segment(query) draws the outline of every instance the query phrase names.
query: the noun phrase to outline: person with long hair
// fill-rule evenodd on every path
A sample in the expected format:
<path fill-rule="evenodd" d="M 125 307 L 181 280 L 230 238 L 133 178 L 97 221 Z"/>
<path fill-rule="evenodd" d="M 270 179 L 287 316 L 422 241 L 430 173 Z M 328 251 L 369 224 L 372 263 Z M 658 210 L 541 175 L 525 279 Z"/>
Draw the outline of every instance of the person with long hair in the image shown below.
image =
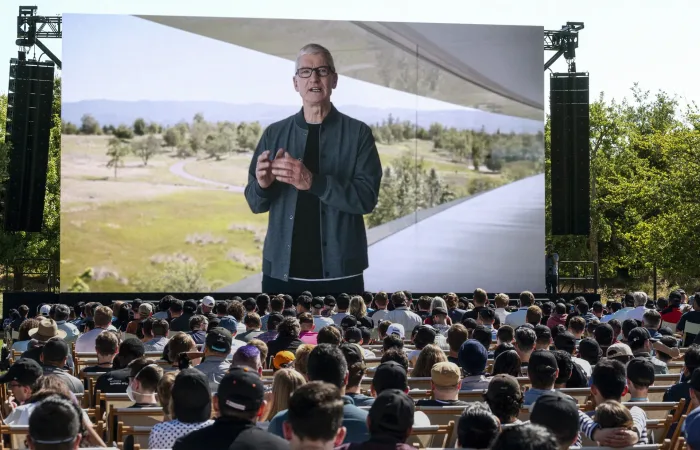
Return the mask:
<path fill-rule="evenodd" d="M 40 321 L 35 318 L 30 318 L 23 321 L 19 327 L 19 335 L 17 340 L 13 342 L 11 350 L 23 352 L 28 350 L 28 345 L 31 339 L 28 333 L 32 329 L 39 328 Z"/>
<path fill-rule="evenodd" d="M 436 345 L 430 344 L 422 349 L 419 354 L 414 367 L 411 373 L 411 377 L 431 377 L 431 370 L 434 365 L 440 362 L 446 362 L 447 358 L 444 352 Z"/>
<path fill-rule="evenodd" d="M 292 369 L 281 369 L 275 373 L 272 384 L 272 389 L 266 412 L 261 416 L 261 421 L 269 421 L 279 412 L 288 409 L 289 403 L 289 399 L 295 390 L 306 382 L 303 376 L 298 372 Z"/>
<path fill-rule="evenodd" d="M 349 306 L 348 314 L 354 316 L 357 320 L 359 325 L 372 329 L 374 326 L 372 320 L 368 317 L 366 304 L 361 296 L 355 296 L 351 298 Z"/>
<path fill-rule="evenodd" d="M 516 378 L 522 376 L 521 363 L 520 357 L 515 350 L 508 350 L 495 357 L 491 376 L 502 374 L 510 375 Z"/>

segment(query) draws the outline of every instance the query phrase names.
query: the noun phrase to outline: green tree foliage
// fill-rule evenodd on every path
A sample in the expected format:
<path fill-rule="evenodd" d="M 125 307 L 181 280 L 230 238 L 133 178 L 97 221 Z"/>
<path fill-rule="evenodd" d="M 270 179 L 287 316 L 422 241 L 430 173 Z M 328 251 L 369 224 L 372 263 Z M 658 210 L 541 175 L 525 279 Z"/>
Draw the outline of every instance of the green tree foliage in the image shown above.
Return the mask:
<path fill-rule="evenodd" d="M 150 134 L 158 134 L 162 133 L 162 127 L 158 124 L 154 122 L 150 122 L 146 129 L 147 133 Z"/>
<path fill-rule="evenodd" d="M 89 114 L 82 115 L 81 122 L 80 133 L 87 135 L 96 135 L 101 133 L 101 129 L 99 124 L 93 116 Z"/>
<path fill-rule="evenodd" d="M 103 125 L 102 130 L 103 134 L 108 135 L 113 134 L 115 129 L 116 128 L 112 125 L 108 124 L 107 125 Z"/>
<path fill-rule="evenodd" d="M 142 118 L 138 118 L 134 121 L 133 126 L 133 131 L 135 135 L 139 136 L 143 136 L 146 132 L 147 128 L 145 120 Z"/>
<path fill-rule="evenodd" d="M 164 135 L 164 142 L 167 147 L 171 147 L 175 148 L 183 141 L 183 137 L 180 133 L 177 128 L 173 127 L 167 129 Z"/>
<path fill-rule="evenodd" d="M 62 128 L 60 116 L 61 108 L 61 81 L 58 77 L 54 83 L 54 98 L 52 106 L 52 127 L 50 133 L 46 191 L 42 231 L 37 233 L 18 232 L 14 233 L 0 233 L 0 264 L 8 264 L 12 266 L 15 283 L 14 288 L 19 290 L 23 289 L 21 271 L 38 271 L 47 264 L 38 261 L 26 263 L 21 267 L 11 263 L 16 259 L 27 259 L 32 260 L 47 259 L 55 264 L 59 263 L 60 245 L 60 162 L 61 132 Z M 11 147 L 10 143 L 5 141 L 5 127 L 0 125 L 0 182 L 5 183 L 7 179 L 7 168 Z M 6 120 L 7 97 L 0 94 L 0 124 L 4 124 Z"/>
<path fill-rule="evenodd" d="M 162 266 L 148 270 L 131 283 L 137 292 L 204 292 L 210 289 L 204 278 L 204 267 L 199 263 L 192 261 L 182 261 L 177 260 L 164 263 Z"/>
<path fill-rule="evenodd" d="M 112 133 L 114 137 L 120 140 L 126 140 L 131 139 L 135 136 L 134 135 L 131 129 L 125 125 L 121 124 L 116 128 L 112 130 Z"/>
<path fill-rule="evenodd" d="M 117 171 L 119 167 L 123 167 L 125 158 L 131 151 L 130 145 L 126 142 L 114 136 L 115 137 L 110 138 L 108 145 L 107 155 L 110 159 L 107 163 L 108 168 L 114 167 L 114 177 L 117 178 Z"/>
<path fill-rule="evenodd" d="M 78 134 L 80 130 L 78 128 L 76 125 L 70 122 L 63 122 L 62 125 L 62 134 L 69 135 L 73 135 Z"/>
<path fill-rule="evenodd" d="M 159 152 L 162 146 L 161 139 L 150 133 L 145 139 L 138 139 L 131 142 L 131 152 L 140 158 L 146 167 L 149 160 Z M 115 179 L 116 177 L 116 171 L 115 173 Z"/>
<path fill-rule="evenodd" d="M 695 103 L 682 108 L 677 99 L 662 91 L 653 96 L 635 86 L 632 91 L 632 99 L 619 102 L 607 101 L 602 94 L 591 106 L 590 115 L 591 199 L 591 234 L 589 239 L 566 236 L 548 236 L 563 260 L 598 260 L 602 277 L 613 277 L 622 272 L 643 278 L 650 275 L 655 263 L 660 274 L 672 284 L 697 282 L 700 266 L 695 249 L 700 245 L 700 177 L 700 111 Z M 545 132 L 547 172 L 550 166 L 549 120 Z M 551 191 L 548 184 L 546 194 L 548 227 L 550 222 Z"/>

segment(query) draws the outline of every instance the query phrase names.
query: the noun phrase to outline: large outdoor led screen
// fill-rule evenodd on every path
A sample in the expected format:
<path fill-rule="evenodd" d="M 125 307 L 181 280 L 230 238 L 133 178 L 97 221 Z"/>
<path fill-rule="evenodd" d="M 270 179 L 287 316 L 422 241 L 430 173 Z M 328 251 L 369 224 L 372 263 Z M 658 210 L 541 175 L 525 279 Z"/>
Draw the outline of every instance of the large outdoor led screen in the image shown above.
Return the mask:
<path fill-rule="evenodd" d="M 297 279 L 341 279 L 363 274 L 366 291 L 469 292 L 478 287 L 497 292 L 543 291 L 545 286 L 544 113 L 542 27 L 520 26 L 65 14 L 63 39 L 61 199 L 61 290 L 101 292 L 260 292 L 263 273 L 276 283 Z M 259 160 L 266 169 L 262 184 L 257 175 Z M 330 57 L 307 45 L 316 44 L 330 51 Z"/>

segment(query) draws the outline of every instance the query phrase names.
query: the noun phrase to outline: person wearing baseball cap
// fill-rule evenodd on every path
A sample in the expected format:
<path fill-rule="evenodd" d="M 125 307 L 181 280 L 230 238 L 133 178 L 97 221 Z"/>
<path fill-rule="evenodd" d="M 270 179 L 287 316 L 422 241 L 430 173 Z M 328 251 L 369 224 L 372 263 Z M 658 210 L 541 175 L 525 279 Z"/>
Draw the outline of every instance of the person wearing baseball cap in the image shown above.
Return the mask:
<path fill-rule="evenodd" d="M 289 351 L 280 351 L 274 356 L 273 361 L 272 367 L 275 372 L 281 369 L 288 368 L 293 368 L 295 359 L 295 354 Z"/>
<path fill-rule="evenodd" d="M 283 439 L 256 426 L 257 419 L 263 414 L 266 406 L 264 382 L 254 370 L 246 367 L 233 367 L 220 381 L 218 388 L 212 402 L 213 410 L 219 414 L 212 424 L 191 432 L 175 441 L 172 450 L 198 450 L 204 447 L 210 450 L 226 450 L 233 448 L 288 449 L 288 443 Z"/>
<path fill-rule="evenodd" d="M 370 409 L 367 421 L 370 437 L 368 441 L 359 445 L 346 444 L 337 448 L 341 450 L 357 450 L 383 449 L 400 450 L 414 450 L 413 446 L 405 444 L 414 426 L 421 426 L 414 423 L 415 406 L 413 401 L 406 393 L 396 389 L 388 389 L 379 394 Z"/>
<path fill-rule="evenodd" d="M 221 380 L 230 368 L 230 364 L 227 359 L 231 351 L 233 338 L 229 331 L 220 327 L 216 327 L 209 331 L 206 337 L 205 344 L 204 355 L 205 359 L 195 367 L 208 376 L 209 381 L 212 392 L 216 391 Z"/>
<path fill-rule="evenodd" d="M 544 350 L 535 350 L 531 355 L 528 370 L 528 376 L 532 386 L 525 392 L 524 401 L 525 406 L 531 405 L 542 395 L 546 392 L 553 391 L 556 380 L 559 374 L 558 364 L 556 358 L 550 351 Z"/>
<path fill-rule="evenodd" d="M 573 398 L 558 391 L 553 391 L 542 394 L 531 407 L 530 420 L 531 423 L 545 427 L 555 436 L 559 445 L 560 449 L 565 450 L 572 446 L 578 440 L 579 428 L 579 409 L 577 403 Z"/>
<path fill-rule="evenodd" d="M 0 379 L 0 383 L 7 384 L 7 390 L 11 392 L 12 396 L 5 401 L 2 406 L 3 417 L 7 417 L 16 407 L 25 403 L 31 396 L 35 388 L 35 384 L 39 377 L 43 375 L 43 370 L 39 364 L 32 359 L 24 358 L 16 361 Z"/>
<path fill-rule="evenodd" d="M 313 317 L 314 323 L 314 328 L 317 333 L 326 326 L 334 324 L 333 320 L 329 317 L 324 317 L 323 312 L 325 305 L 325 301 L 324 297 L 317 296 L 312 298 L 311 305 L 311 312 Z"/>
<path fill-rule="evenodd" d="M 634 357 L 632 351 L 628 345 L 620 342 L 618 342 L 608 347 L 606 355 L 608 359 L 615 359 L 625 364 L 626 364 Z"/>
<path fill-rule="evenodd" d="M 465 406 L 467 403 L 458 399 L 459 392 L 461 387 L 461 370 L 456 364 L 449 362 L 440 362 L 433 365 L 431 372 L 431 390 L 433 395 L 433 399 L 421 399 L 416 402 L 416 406 Z"/>
<path fill-rule="evenodd" d="M 84 393 L 84 385 L 82 381 L 72 375 L 64 369 L 69 353 L 69 348 L 67 343 L 61 339 L 51 339 L 42 348 L 42 352 L 40 358 L 44 375 L 55 375 L 64 382 L 71 392 L 78 394 Z"/>
<path fill-rule="evenodd" d="M 483 397 L 485 401 L 493 413 L 499 419 L 502 424 L 507 424 L 520 423 L 518 416 L 523 403 L 523 394 L 521 388 L 517 379 L 510 375 L 501 374 L 493 376 Z"/>
<path fill-rule="evenodd" d="M 388 326 L 386 334 L 388 336 L 394 335 L 403 340 L 405 339 L 405 331 L 403 325 L 399 323 L 393 323 Z"/>
<path fill-rule="evenodd" d="M 628 337 L 628 344 L 632 352 L 635 357 L 642 357 L 647 359 L 654 365 L 655 373 L 658 374 L 669 374 L 668 364 L 651 355 L 651 338 L 647 329 L 642 327 L 638 327 L 630 330 Z"/>

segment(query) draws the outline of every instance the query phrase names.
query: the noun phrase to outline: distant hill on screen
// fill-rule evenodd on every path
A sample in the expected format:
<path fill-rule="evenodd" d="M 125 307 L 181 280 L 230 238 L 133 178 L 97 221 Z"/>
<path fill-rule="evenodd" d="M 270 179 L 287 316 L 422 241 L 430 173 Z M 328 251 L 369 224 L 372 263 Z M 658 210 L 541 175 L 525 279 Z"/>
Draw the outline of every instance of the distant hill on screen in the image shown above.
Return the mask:
<path fill-rule="evenodd" d="M 298 111 L 299 107 L 258 104 L 243 105 L 218 102 L 180 101 L 135 101 L 86 100 L 77 102 L 66 102 L 62 104 L 62 119 L 78 125 L 83 114 L 90 114 L 102 125 L 133 124 L 135 119 L 142 118 L 148 122 L 155 122 L 165 126 L 173 125 L 181 121 L 191 122 L 195 114 L 202 113 L 206 121 L 214 122 L 222 121 L 241 122 L 259 121 L 264 127 Z M 416 110 L 406 109 L 387 109 L 349 105 L 337 107 L 341 112 L 369 124 L 380 123 L 390 115 L 402 121 L 407 120 L 426 128 L 436 122 L 448 127 L 479 130 L 483 126 L 487 132 L 492 133 L 499 129 L 503 133 L 532 133 L 543 132 L 543 123 L 475 110 L 467 110 L 419 111 L 416 119 Z"/>

